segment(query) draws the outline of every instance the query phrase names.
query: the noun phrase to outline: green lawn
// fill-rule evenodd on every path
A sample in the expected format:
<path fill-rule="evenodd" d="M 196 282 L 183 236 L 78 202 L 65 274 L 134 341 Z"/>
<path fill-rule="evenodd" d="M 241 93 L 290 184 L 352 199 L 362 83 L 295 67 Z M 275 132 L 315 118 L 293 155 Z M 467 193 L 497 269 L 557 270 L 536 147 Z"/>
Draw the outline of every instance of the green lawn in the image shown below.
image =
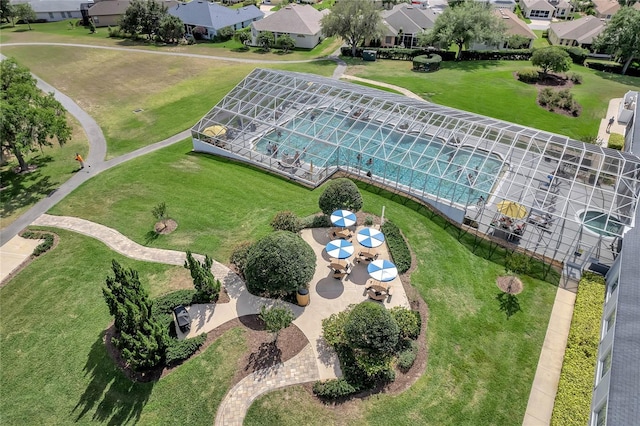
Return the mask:
<path fill-rule="evenodd" d="M 412 281 L 429 305 L 430 313 L 428 328 L 429 360 L 427 372 L 410 390 L 397 397 L 381 395 L 363 403 L 359 409 L 368 424 L 515 424 L 522 420 L 555 293 L 555 286 L 524 276 L 525 291 L 518 297 L 523 310 L 508 320 L 498 307 L 495 278 L 504 272 L 503 267 L 473 254 L 439 225 L 416 211 L 397 197 L 391 199 L 364 190 L 365 211 L 378 214 L 386 205 L 386 216 L 398 224 L 406 235 L 418 259 L 418 268 L 412 276 Z M 225 263 L 233 246 L 242 240 L 254 240 L 270 231 L 269 222 L 278 210 L 290 209 L 301 216 L 316 212 L 319 191 L 312 191 L 254 169 L 210 156 L 189 154 L 190 144 L 185 141 L 105 172 L 82 186 L 52 210 L 53 214 L 73 214 L 111 226 L 138 242 L 144 243 L 154 221 L 149 211 L 159 200 L 167 203 L 170 215 L 178 221 L 179 227 L 173 234 L 146 242 L 150 245 L 206 253 Z M 300 405 L 289 403 L 277 408 L 256 406 L 254 419 L 288 418 L 290 412 L 300 410 Z"/>
<path fill-rule="evenodd" d="M 580 117 L 569 117 L 549 112 L 536 105 L 536 87 L 518 81 L 513 77 L 516 71 L 523 68 L 532 68 L 529 61 L 489 61 L 443 62 L 440 70 L 432 73 L 420 74 L 411 71 L 411 62 L 385 60 L 367 63 L 351 60 L 354 65 L 348 69 L 348 73 L 361 77 L 397 85 L 408 89 L 428 100 L 440 104 L 556 133 L 563 134 L 576 139 L 585 139 L 596 135 L 600 120 L 605 116 L 609 100 L 617 97 L 621 97 L 629 90 L 638 90 L 640 86 L 640 78 L 629 77 L 599 72 L 580 66 L 574 65 L 571 70 L 584 76 L 584 84 L 575 86 L 570 90 L 583 109 Z"/>
<path fill-rule="evenodd" d="M 3 47 L 3 55 L 12 56 L 40 77 L 72 98 L 94 117 L 104 132 L 108 143 L 108 157 L 114 157 L 164 139 L 189 128 L 205 114 L 230 90 L 259 64 L 241 64 L 208 59 L 164 56 L 133 52 L 123 52 L 83 48 L 41 46 Z M 319 61 L 314 63 L 263 65 L 268 67 L 327 75 L 333 74 L 335 63 L 331 61 Z M 144 109 L 136 114 L 135 109 Z"/>
<path fill-rule="evenodd" d="M 550 44 L 548 40 L 548 38 L 543 38 L 543 36 L 542 36 L 544 32 L 543 30 L 533 30 L 533 31 L 537 37 L 538 38 L 534 40 L 533 44 L 533 48 L 540 48 L 550 46 Z"/>
<path fill-rule="evenodd" d="M 5 228 L 37 202 L 48 195 L 74 174 L 78 169 L 79 165 L 74 159 L 76 152 L 80 152 L 85 158 L 88 153 L 88 144 L 86 136 L 79 124 L 73 117 L 69 115 L 69 123 L 72 128 L 72 138 L 61 147 L 57 144 L 51 147 L 46 147 L 26 154 L 25 158 L 28 164 L 37 166 L 36 170 L 25 173 L 15 173 L 13 169 L 19 165 L 13 156 L 9 158 L 7 163 L 0 167 L 0 182 L 7 187 L 0 192 L 0 228 Z"/>
<path fill-rule="evenodd" d="M 126 266 L 138 270 L 143 284 L 153 297 L 175 288 L 175 282 L 189 286 L 188 271 L 181 267 L 134 261 L 114 253 L 101 243 L 78 234 L 56 230 L 60 237 L 59 246 L 36 260 L 0 290 L 0 357 L 2 361 L 0 372 L 0 410 L 3 424 L 84 424 L 93 423 L 116 424 L 134 423 L 138 418 L 142 424 L 213 424 L 217 406 L 228 390 L 233 374 L 238 367 L 237 362 L 246 347 L 242 329 L 231 330 L 201 355 L 189 361 L 157 383 L 135 384 L 124 377 L 108 357 L 103 341 L 104 330 L 112 320 L 101 292 L 113 257 Z"/>

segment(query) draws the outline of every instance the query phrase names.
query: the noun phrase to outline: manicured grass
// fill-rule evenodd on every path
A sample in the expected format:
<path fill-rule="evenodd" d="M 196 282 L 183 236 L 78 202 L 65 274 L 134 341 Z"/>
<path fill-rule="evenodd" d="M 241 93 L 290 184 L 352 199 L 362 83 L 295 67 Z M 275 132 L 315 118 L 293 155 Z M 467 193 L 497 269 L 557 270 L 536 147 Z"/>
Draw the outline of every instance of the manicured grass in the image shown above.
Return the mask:
<path fill-rule="evenodd" d="M 378 214 L 386 205 L 386 216 L 402 229 L 417 257 L 418 268 L 412 276 L 412 281 L 429 305 L 430 313 L 428 328 L 429 358 L 427 372 L 411 389 L 397 397 L 380 395 L 357 406 L 368 424 L 514 424 L 520 422 L 523 416 L 555 293 L 555 286 L 524 276 L 525 291 L 517 297 L 523 310 L 508 320 L 498 307 L 495 278 L 504 272 L 503 267 L 473 254 L 441 227 L 407 205 L 399 197 L 387 198 L 364 190 L 365 211 Z M 277 211 L 289 209 L 302 216 L 318 211 L 317 199 L 322 190 L 311 191 L 257 170 L 205 155 L 187 155 L 190 143 L 182 142 L 106 172 L 85 184 L 53 209 L 54 214 L 73 214 L 114 227 L 129 237 L 144 243 L 146 233 L 153 225 L 150 208 L 160 201 L 166 201 L 171 216 L 177 219 L 179 227 L 173 234 L 161 237 L 148 244 L 179 249 L 190 248 L 197 252 L 210 254 L 219 261 L 226 261 L 233 246 L 242 240 L 254 240 L 270 231 L 268 223 Z M 256 407 L 255 419 L 275 419 L 273 425 L 307 404 L 290 403 L 279 406 Z M 92 197 L 100 197 L 101 203 L 91 203 Z"/>
<path fill-rule="evenodd" d="M 0 403 L 3 424 L 48 424 L 97 423 L 122 424 L 140 419 L 142 424 L 212 424 L 218 404 L 227 391 L 239 357 L 246 347 L 241 329 L 231 331 L 200 355 L 156 383 L 134 384 L 124 377 L 108 357 L 103 341 L 103 332 L 112 320 L 101 292 L 112 258 L 138 271 L 143 284 L 153 297 L 174 288 L 177 282 L 188 286 L 188 271 L 180 267 L 134 261 L 114 253 L 98 241 L 70 232 L 55 230 L 60 235 L 60 243 L 54 250 L 41 256 L 0 290 L 0 308 L 2 315 L 0 326 L 0 356 L 2 360 Z"/>
<path fill-rule="evenodd" d="M 3 54 L 14 57 L 40 77 L 71 97 L 96 119 L 106 136 L 108 143 L 108 157 L 114 157 L 164 139 L 191 127 L 243 78 L 258 65 L 242 64 L 209 59 L 163 56 L 133 52 L 124 52 L 83 48 L 41 46 L 3 47 Z M 331 75 L 336 65 L 331 60 L 310 63 L 296 64 L 267 64 L 263 66 L 326 75 Z M 133 113 L 135 109 L 143 109 L 142 113 Z"/>
<path fill-rule="evenodd" d="M 550 44 L 548 40 L 548 38 L 543 38 L 543 35 L 544 31 L 542 30 L 533 30 L 533 31 L 537 37 L 538 38 L 534 40 L 533 44 L 533 48 L 540 48 L 550 46 Z"/>
<path fill-rule="evenodd" d="M 532 67 L 529 61 L 491 61 L 443 62 L 440 71 L 419 75 L 411 71 L 411 63 L 407 62 L 387 60 L 368 63 L 350 59 L 354 66 L 349 68 L 348 73 L 362 77 L 398 85 L 408 89 L 428 100 L 444 105 L 556 133 L 563 134 L 576 139 L 584 139 L 596 135 L 600 120 L 605 116 L 609 100 L 617 97 L 621 97 L 629 90 L 638 90 L 640 86 L 640 78 L 636 78 L 598 72 L 581 66 L 574 65 L 571 70 L 584 76 L 583 84 L 572 87 L 571 91 L 583 109 L 580 117 L 569 117 L 549 112 L 536 105 L 536 87 L 517 81 L 513 74 L 519 69 Z"/>
<path fill-rule="evenodd" d="M 10 157 L 8 162 L 0 168 L 0 181 L 5 188 L 0 193 L 0 228 L 6 227 L 36 203 L 57 188 L 77 171 L 79 167 L 78 163 L 74 160 L 76 152 L 80 152 L 85 158 L 88 153 L 88 144 L 86 136 L 79 124 L 72 116 L 68 115 L 68 121 L 72 128 L 72 138 L 62 146 L 55 144 L 51 147 L 45 147 L 41 150 L 25 153 L 28 164 L 38 166 L 36 170 L 27 173 L 16 174 L 13 169 L 19 165 L 15 157 Z"/>

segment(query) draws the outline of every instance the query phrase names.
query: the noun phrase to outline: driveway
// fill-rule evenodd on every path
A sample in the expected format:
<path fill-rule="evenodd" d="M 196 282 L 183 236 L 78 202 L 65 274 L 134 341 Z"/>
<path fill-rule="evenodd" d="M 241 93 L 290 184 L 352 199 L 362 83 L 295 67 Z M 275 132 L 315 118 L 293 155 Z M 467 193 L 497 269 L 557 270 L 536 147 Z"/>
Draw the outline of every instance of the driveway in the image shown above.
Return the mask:
<path fill-rule="evenodd" d="M 528 26 L 531 30 L 547 30 L 552 22 L 549 20 L 534 20 L 532 19 Z"/>

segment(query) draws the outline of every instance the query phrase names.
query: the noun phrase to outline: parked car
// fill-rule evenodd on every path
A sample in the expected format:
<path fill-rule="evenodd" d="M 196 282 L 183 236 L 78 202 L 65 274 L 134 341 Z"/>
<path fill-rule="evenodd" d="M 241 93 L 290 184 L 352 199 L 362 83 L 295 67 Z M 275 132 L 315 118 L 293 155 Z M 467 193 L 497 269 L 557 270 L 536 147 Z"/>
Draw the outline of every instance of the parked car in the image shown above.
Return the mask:
<path fill-rule="evenodd" d="M 183 332 L 186 332 L 190 330 L 190 322 L 191 322 L 189 314 L 185 307 L 183 305 L 179 305 L 174 308 L 174 312 L 179 329 Z"/>

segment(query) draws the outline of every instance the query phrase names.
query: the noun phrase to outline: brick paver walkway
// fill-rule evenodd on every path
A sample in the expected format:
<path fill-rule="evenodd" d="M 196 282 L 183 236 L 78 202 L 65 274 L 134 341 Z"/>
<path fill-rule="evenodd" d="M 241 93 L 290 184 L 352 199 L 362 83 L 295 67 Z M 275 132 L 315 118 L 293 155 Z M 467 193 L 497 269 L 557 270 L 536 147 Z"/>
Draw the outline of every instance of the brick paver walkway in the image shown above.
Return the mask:
<path fill-rule="evenodd" d="M 268 369 L 255 372 L 241 380 L 230 390 L 221 403 L 218 409 L 215 421 L 215 426 L 241 426 L 243 422 L 248 409 L 255 399 L 267 392 L 287 386 L 318 380 L 319 376 L 316 363 L 316 358 L 311 345 L 306 345 L 304 349 L 292 359 Z"/>

